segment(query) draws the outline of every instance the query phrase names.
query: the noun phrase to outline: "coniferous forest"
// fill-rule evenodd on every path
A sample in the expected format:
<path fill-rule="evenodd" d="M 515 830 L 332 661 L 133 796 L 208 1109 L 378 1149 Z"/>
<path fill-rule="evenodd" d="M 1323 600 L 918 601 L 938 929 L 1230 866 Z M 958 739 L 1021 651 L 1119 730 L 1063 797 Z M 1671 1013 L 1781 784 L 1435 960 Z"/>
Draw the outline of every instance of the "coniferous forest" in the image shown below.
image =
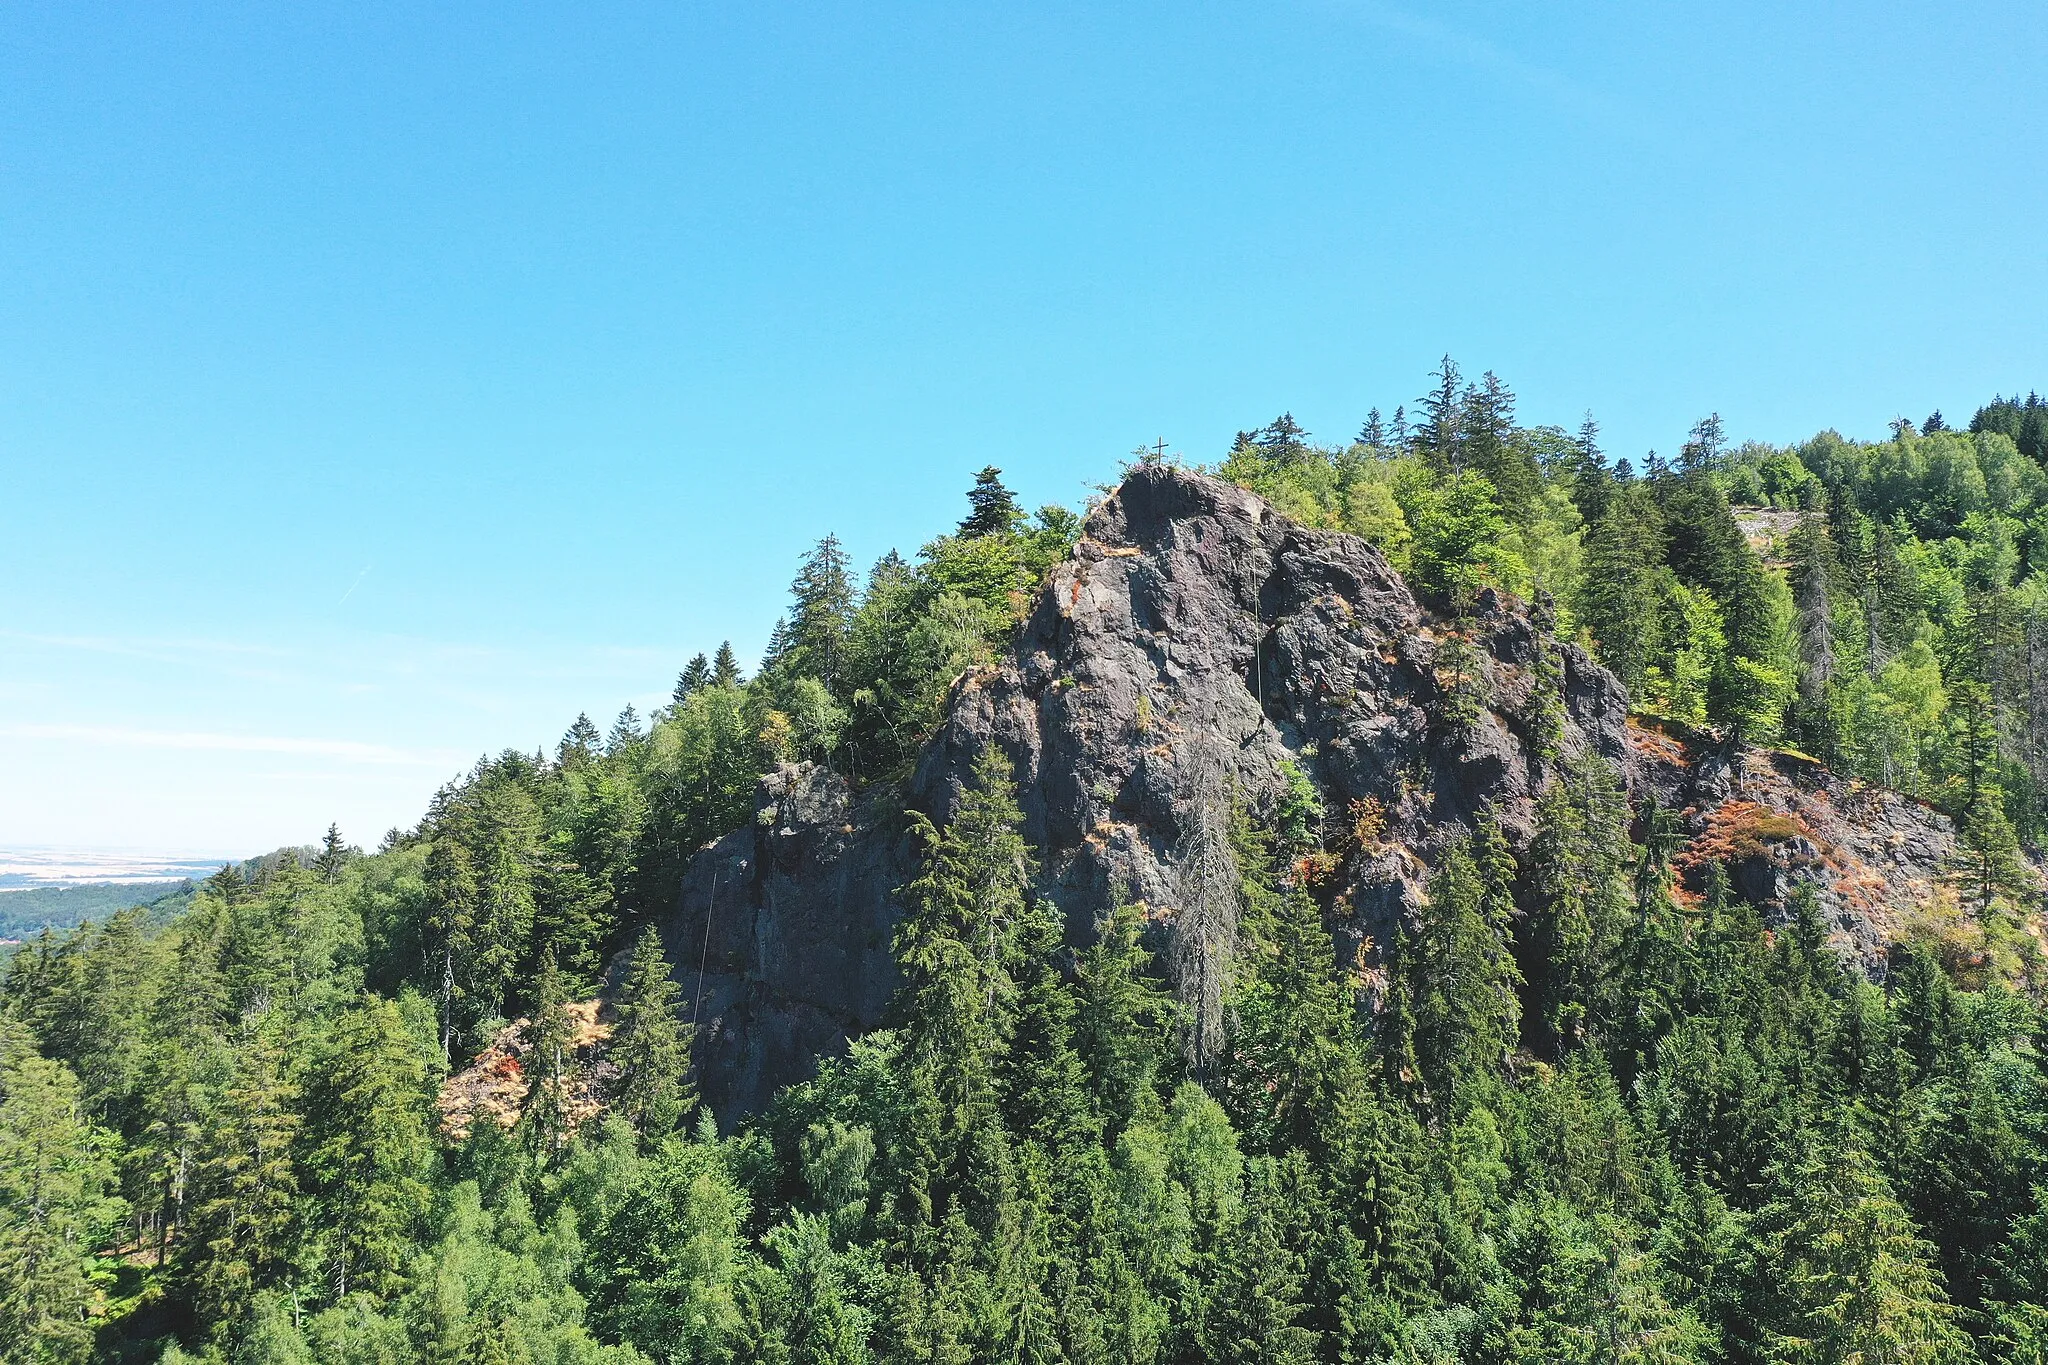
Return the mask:
<path fill-rule="evenodd" d="M 909 817 L 922 862 L 899 890 L 892 1017 L 755 1115 L 713 1115 L 697 1096 L 698 1021 L 654 928 L 700 847 L 754 817 L 756 781 L 782 763 L 821 763 L 871 794 L 901 782 L 940 721 L 955 677 L 1002 654 L 1043 581 L 1080 537 L 1079 512 L 1020 508 L 993 467 L 978 474 L 957 527 L 860 572 L 829 535 L 797 567 L 786 614 L 751 677 L 727 645 L 691 658 L 655 714 L 576 720 L 553 748 L 485 758 L 367 852 L 330 827 L 322 844 L 224 868 L 172 915 L 129 909 L 15 951 L 0 996 L 0 1360 L 495 1365 L 655 1362 L 1745 1362 L 2048 1362 L 2048 1105 L 2039 849 L 2048 824 L 2048 403 L 1996 397 L 1965 420 L 1897 421 L 1887 439 L 1735 444 L 1709 416 L 1669 456 L 1611 459 L 1595 426 L 1526 426 L 1496 375 L 1468 381 L 1447 358 L 1425 392 L 1332 442 L 1283 417 L 1243 434 L 1208 467 L 1307 525 L 1357 534 L 1450 611 L 1492 587 L 1611 669 L 1641 716 L 1719 741 L 1788 750 L 1946 813 L 1958 834 L 1942 888 L 1867 967 L 1834 953 L 1813 887 L 1753 905 L 1713 861 L 1681 878 L 1669 813 L 1633 808 L 1600 760 L 1577 761 L 1539 798 L 1535 839 L 1520 853 L 1484 818 L 1430 867 L 1421 915 L 1372 959 L 1343 960 L 1312 876 L 1318 855 L 1372 837 L 1370 810 L 1330 810 L 1305 776 L 1274 798 L 1237 793 L 1217 856 L 1237 912 L 1227 974 L 1192 984 L 1151 906 L 1112 900 L 1079 942 L 1043 899 L 1009 764 L 991 747 L 950 821 Z"/>

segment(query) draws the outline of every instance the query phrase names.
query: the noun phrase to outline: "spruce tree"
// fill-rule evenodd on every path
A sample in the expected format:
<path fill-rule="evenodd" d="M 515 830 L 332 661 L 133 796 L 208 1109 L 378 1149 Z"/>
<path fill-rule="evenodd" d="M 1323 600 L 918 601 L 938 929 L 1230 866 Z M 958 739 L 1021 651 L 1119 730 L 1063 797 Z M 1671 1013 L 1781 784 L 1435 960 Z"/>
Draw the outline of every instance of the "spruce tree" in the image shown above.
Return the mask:
<path fill-rule="evenodd" d="M 1922 1365 L 1969 1358 L 1967 1342 L 1935 1265 L 1934 1249 L 1922 1239 L 1868 1152 L 1847 1133 L 1830 1140 L 1816 1133 L 1775 1168 L 1779 1194 L 1757 1213 L 1753 1227 L 1758 1252 L 1744 1307 L 1756 1322 L 1761 1345 L 1774 1356 L 1833 1361 L 1883 1361 Z"/>
<path fill-rule="evenodd" d="M 1589 410 L 1572 439 L 1568 464 L 1569 490 L 1574 504 L 1588 527 L 1602 519 L 1614 491 L 1615 480 L 1599 441 L 1599 426 Z"/>
<path fill-rule="evenodd" d="M 672 706 L 679 709 L 694 693 L 711 684 L 711 667 L 705 655 L 701 652 L 693 656 L 679 675 L 672 696 Z"/>
<path fill-rule="evenodd" d="M 1385 448 L 1388 444 L 1387 428 L 1378 408 L 1374 407 L 1370 411 L 1356 439 L 1358 443 L 1376 450 Z"/>
<path fill-rule="evenodd" d="M 772 672 L 792 683 L 803 676 L 818 679 L 837 697 L 847 696 L 846 650 L 855 607 L 855 591 L 847 557 L 836 536 L 827 535 L 807 555 L 790 587 L 791 608 L 771 644 L 763 672 Z"/>
<path fill-rule="evenodd" d="M 618 757 L 629 754 L 637 748 L 644 738 L 637 710 L 629 703 L 620 712 L 606 738 L 605 752 L 607 757 Z"/>
<path fill-rule="evenodd" d="M 1681 449 L 1679 467 L 1681 472 L 1688 473 L 1713 466 L 1719 459 L 1725 447 L 1725 441 L 1722 420 L 1717 412 L 1695 423 Z"/>
<path fill-rule="evenodd" d="M 1264 458 L 1283 467 L 1291 466 L 1300 462 L 1309 450 L 1307 442 L 1309 433 L 1302 429 L 1292 416 L 1290 411 L 1277 418 L 1255 436 L 1254 443 Z"/>
<path fill-rule="evenodd" d="M 1529 881 L 1533 905 L 1524 927 L 1536 1019 L 1532 1033 L 1541 1050 L 1554 1055 L 1585 1038 L 1590 1028 L 1611 1013 L 1613 967 L 1626 921 L 1628 896 L 1623 880 L 1623 862 L 1628 853 L 1626 800 L 1610 767 L 1596 755 L 1587 754 L 1570 763 L 1537 801 L 1536 825 L 1529 852 Z"/>
<path fill-rule="evenodd" d="M 84 1362 L 92 1352 L 96 1297 L 94 1257 L 116 1231 L 124 1207 L 114 1196 L 117 1146 L 113 1135 L 90 1124 L 83 1115 L 78 1083 L 68 1069 L 4 1035 L 10 1024 L 0 1019 L 0 1360 L 31 1362 Z"/>
<path fill-rule="evenodd" d="M 440 1007 L 444 1046 L 452 1061 L 457 1043 L 480 1023 L 504 1014 L 517 970 L 531 960 L 536 909 L 536 872 L 542 860 L 540 815 L 528 783 L 514 771 L 480 765 L 467 784 L 439 792 L 427 821 L 433 837 L 424 872 L 427 908 L 422 925 L 433 965 L 428 976 Z"/>
<path fill-rule="evenodd" d="M 977 472 L 974 485 L 967 495 L 970 506 L 969 514 L 959 523 L 957 534 L 967 538 L 1014 532 L 1024 520 L 1025 514 L 1010 491 L 1002 482 L 1000 468 L 990 465 Z"/>
<path fill-rule="evenodd" d="M 908 911 L 897 931 L 896 954 L 905 980 L 895 1006 L 908 1030 L 911 1062 L 931 1075 L 953 1131 L 963 1133 L 993 1100 L 992 1084 L 1013 992 L 1017 932 L 1026 910 L 1026 892 L 1036 873 L 1035 858 L 1023 839 L 1011 765 L 1000 749 L 989 744 L 977 758 L 953 820 L 942 830 L 921 812 L 909 812 L 912 832 L 925 848 L 922 872 L 900 892 Z"/>
<path fill-rule="evenodd" d="M 206 890 L 226 904 L 233 906 L 251 893 L 251 885 L 240 864 L 230 862 L 208 877 L 203 885 Z"/>
<path fill-rule="evenodd" d="M 1413 430 L 1413 443 L 1439 472 L 1456 473 L 1464 468 L 1464 434 L 1461 427 L 1464 411 L 1461 375 L 1455 363 L 1447 353 L 1442 359 L 1432 390 L 1417 402 L 1423 417 Z"/>
<path fill-rule="evenodd" d="M 1168 992 L 1150 974 L 1152 956 L 1141 944 L 1143 918 L 1139 909 L 1118 899 L 1097 931 L 1095 941 L 1079 955 L 1075 973 L 1075 1045 L 1085 1063 L 1097 1110 L 1103 1119 L 1106 1135 L 1112 1138 L 1137 1116 L 1158 1104 L 1155 1087 L 1169 1056 L 1175 1006 Z"/>
<path fill-rule="evenodd" d="M 1042 1144 L 1048 1151 L 1061 1152 L 1099 1141 L 1101 1124 L 1092 1107 L 1086 1068 L 1075 1045 L 1077 1001 L 1063 974 L 1061 963 L 1063 928 L 1054 905 L 1042 898 L 1034 901 L 1018 930 L 1020 965 L 1013 1020 L 1004 1060 L 1004 1114 L 1015 1136 Z"/>
<path fill-rule="evenodd" d="M 580 712 L 557 746 L 557 763 L 563 767 L 572 767 L 594 760 L 603 752 L 603 737 L 586 713 Z"/>
<path fill-rule="evenodd" d="M 1335 969 L 1335 949 L 1316 902 L 1302 889 L 1295 886 L 1279 897 L 1270 926 L 1264 926 L 1255 949 L 1255 976 L 1237 994 L 1238 1025 L 1228 1077 L 1231 1105 L 1242 1117 L 1245 1132 L 1272 1150 L 1300 1147 L 1325 1160 L 1344 1143 L 1346 1118 L 1366 1097 L 1370 1083 L 1351 1000 Z"/>
<path fill-rule="evenodd" d="M 1507 892 L 1512 865 L 1494 822 L 1485 819 L 1475 837 L 1451 845 L 1432 876 L 1413 951 L 1404 952 L 1415 1023 L 1415 1049 L 1427 1095 L 1433 1104 L 1448 1113 L 1460 1092 L 1483 1087 L 1498 1075 L 1519 1037 L 1521 975 L 1507 944 L 1512 903 Z"/>
<path fill-rule="evenodd" d="M 1477 385 L 1467 389 L 1461 400 L 1459 422 L 1466 464 L 1491 481 L 1512 520 L 1525 524 L 1534 514 L 1543 476 L 1529 450 L 1516 438 L 1514 393 L 1490 370 Z"/>
<path fill-rule="evenodd" d="M 339 1020 L 326 1065 L 314 1076 L 308 1099 L 309 1164 L 326 1252 L 329 1289 L 336 1302 L 357 1290 L 386 1295 L 401 1286 L 404 1266 L 432 1200 L 433 1150 L 425 1069 L 414 1040 L 407 1035 L 396 1005 L 370 996 Z"/>
<path fill-rule="evenodd" d="M 1656 599 L 1655 582 L 1663 551 L 1659 520 L 1653 505 L 1645 498 L 1624 490 L 1613 495 L 1604 514 L 1589 530 L 1585 543 L 1584 572 L 1575 606 L 1576 617 L 1593 638 L 1600 660 L 1633 694 L 1640 691 L 1658 650 L 1655 614 L 1645 608 Z"/>
<path fill-rule="evenodd" d="M 208 1126 L 192 1178 L 196 1193 L 189 1235 L 181 1247 L 181 1260 L 195 1284 L 197 1303 L 210 1323 L 223 1329 L 236 1323 L 253 1298 L 282 1268 L 296 1223 L 299 1182 L 293 1151 L 301 1125 L 297 1090 L 287 1075 L 289 1058 L 275 1014 L 255 1022 L 237 1047 L 233 1077 Z"/>
<path fill-rule="evenodd" d="M 711 673 L 711 686 L 722 688 L 738 687 L 744 679 L 729 640 L 720 644 L 714 656 Z"/>
<path fill-rule="evenodd" d="M 2035 1193 L 2030 1187 L 2033 1160 L 2029 1145 L 2016 1128 L 1993 1067 L 1980 1062 L 1924 1094 L 1902 1163 L 1901 1193 L 1911 1213 L 1938 1249 L 1949 1294 L 1964 1308 L 1976 1310 L 1995 1283 L 2008 1238 L 2019 1221 L 2036 1210 Z"/>
<path fill-rule="evenodd" d="M 1838 572 L 1825 516 L 1815 509 L 1803 515 L 1793 541 L 1793 565 L 1791 571 L 1796 618 L 1798 669 L 1798 701 L 1790 724 L 1796 739 L 1816 755 L 1832 762 L 1840 749 L 1839 721 L 1834 710 L 1834 688 L 1837 663 L 1833 616 L 1833 580 Z"/>
<path fill-rule="evenodd" d="M 331 823 L 323 838 L 322 850 L 315 860 L 314 867 L 322 882 L 331 884 L 339 880 L 340 874 L 350 857 L 360 852 L 346 845 L 336 823 Z"/>
<path fill-rule="evenodd" d="M 1432 1275 L 1428 1199 L 1424 1189 L 1423 1167 L 1430 1152 L 1430 1140 L 1413 1111 L 1377 1086 L 1352 1101 L 1346 1116 L 1348 1135 L 1335 1163 L 1334 1191 L 1349 1216 L 1369 1280 L 1377 1294 L 1398 1305 L 1414 1308 L 1430 1298 Z"/>
<path fill-rule="evenodd" d="M 1272 1158 L 1263 1158 L 1251 1163 L 1245 1206 L 1218 1252 L 1214 1286 L 1207 1297 L 1197 1340 L 1201 1359 L 1225 1365 L 1309 1365 L 1317 1358 L 1318 1334 L 1301 1324 L 1306 1314 L 1306 1265 L 1290 1238 L 1300 1225 Z"/>
<path fill-rule="evenodd" d="M 530 1144 L 550 1162 L 557 1160 L 573 1131 L 572 1101 L 574 1021 L 569 1013 L 565 982 L 552 950 L 542 953 L 533 1013 L 524 1030 L 524 1070 L 528 1085 L 520 1116 Z"/>
<path fill-rule="evenodd" d="M 1612 1042 L 1615 1068 L 1625 1088 L 1649 1064 L 1656 1046 L 1675 1021 L 1688 978 L 1688 949 L 1683 918 L 1672 893 L 1672 855 L 1684 840 L 1673 813 L 1651 802 L 1643 817 L 1645 835 L 1634 878 L 1635 910 L 1617 956 L 1618 977 L 1615 994 L 1621 1009 L 1614 1023 Z"/>
<path fill-rule="evenodd" d="M 688 1079 L 695 1028 L 677 1008 L 681 992 L 671 973 L 657 932 L 651 925 L 639 936 L 620 985 L 610 1057 L 618 1072 L 615 1107 L 647 1141 L 654 1141 L 674 1130 L 696 1103 Z"/>

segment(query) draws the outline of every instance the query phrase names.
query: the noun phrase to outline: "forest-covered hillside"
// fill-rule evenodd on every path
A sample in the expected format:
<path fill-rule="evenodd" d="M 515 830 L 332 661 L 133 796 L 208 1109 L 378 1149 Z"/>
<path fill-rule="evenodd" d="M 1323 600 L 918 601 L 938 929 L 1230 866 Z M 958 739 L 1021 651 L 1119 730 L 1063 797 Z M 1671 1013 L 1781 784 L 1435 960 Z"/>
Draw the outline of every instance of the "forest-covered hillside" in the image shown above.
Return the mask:
<path fill-rule="evenodd" d="M 137 905 L 153 906 L 164 916 L 180 911 L 193 883 L 181 880 L 126 884 L 67 885 L 0 890 L 0 942 L 30 936 L 44 929 L 70 929 L 86 921 L 101 918 L 111 912 Z"/>
<path fill-rule="evenodd" d="M 133 909 L 18 951 L 0 997 L 0 1361 L 456 1362 L 821 1361 L 1987 1361 L 2048 1360 L 2048 1076 L 2042 1053 L 2041 881 L 2031 856 L 2048 820 L 2048 405 L 1998 398 L 1966 424 L 1898 421 L 1887 440 L 1732 445 L 1711 416 L 1667 459 L 1611 460 L 1595 427 L 1525 426 L 1496 376 L 1467 383 L 1447 359 L 1424 397 L 1323 444 L 1286 416 L 1239 437 L 1211 468 L 1304 524 L 1362 536 L 1408 579 L 1454 650 L 1481 598 L 1521 604 L 1543 638 L 1526 710 L 1563 714 L 1558 642 L 1577 641 L 1620 680 L 1641 717 L 1712 745 L 1782 748 L 1928 803 L 1954 822 L 1952 862 L 1872 963 L 1833 954 L 1815 884 L 1745 902 L 1724 863 L 1594 754 L 1552 755 L 1525 844 L 1482 811 L 1420 869 L 1428 890 L 1389 938 L 1342 953 L 1323 871 L 1386 834 L 1386 809 L 1327 800 L 1305 755 L 1276 790 L 1228 789 L 1227 818 L 1198 851 L 1231 930 L 1223 952 L 1188 953 L 1189 908 L 1107 894 L 1085 934 L 1053 911 L 1007 759 L 989 745 L 951 810 L 905 816 L 918 864 L 895 893 L 898 985 L 886 1022 L 757 1115 L 721 1126 L 696 1098 L 694 1005 L 656 934 L 705 844 L 755 817 L 758 779 L 781 764 L 821 764 L 879 807 L 893 801 L 968 673 L 998 659 L 1083 530 L 1075 511 L 1022 512 L 991 468 L 978 475 L 959 526 L 860 575 L 829 536 L 799 565 L 787 614 L 751 678 L 725 646 L 692 658 L 655 716 L 576 721 L 551 751 L 508 750 L 448 784 L 414 828 L 222 870 L 168 923 Z M 1444 696 L 1476 707 L 1454 662 Z"/>

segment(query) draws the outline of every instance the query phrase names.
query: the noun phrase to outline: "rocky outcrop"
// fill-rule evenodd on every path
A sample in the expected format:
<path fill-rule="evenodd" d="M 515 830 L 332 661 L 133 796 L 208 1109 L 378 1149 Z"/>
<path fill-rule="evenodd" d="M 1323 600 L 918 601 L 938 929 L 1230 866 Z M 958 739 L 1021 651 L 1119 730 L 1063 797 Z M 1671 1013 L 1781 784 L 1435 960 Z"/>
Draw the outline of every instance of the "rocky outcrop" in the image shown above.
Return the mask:
<path fill-rule="evenodd" d="M 1044 857 L 1044 886 L 1081 942 L 1115 894 L 1143 903 L 1168 922 L 1181 898 L 1180 855 L 1229 798 L 1269 804 L 1284 787 L 1290 764 L 1315 782 L 1336 830 L 1365 830 L 1341 863 L 1320 870 L 1344 950 L 1384 938 L 1418 902 L 1432 860 L 1488 809 L 1519 848 L 1533 833 L 1535 801 L 1561 762 L 1592 753 L 1615 765 L 1631 795 L 1679 809 L 1697 849 L 1727 838 L 1740 889 L 1775 909 L 1794 876 L 1822 882 L 1843 949 L 1875 965 L 1894 910 L 1931 887 L 1954 843 L 1946 818 L 1905 798 L 1855 786 L 1791 757 L 1734 749 L 1631 725 L 1624 689 L 1578 647 L 1551 642 L 1523 608 L 1489 591 L 1458 621 L 1429 609 L 1366 541 L 1292 524 L 1250 491 L 1170 467 L 1140 467 L 1089 518 L 1075 554 L 1050 575 L 1006 659 L 956 682 L 943 722 L 906 788 L 854 797 L 843 781 L 810 765 L 783 769 L 763 781 L 755 821 L 700 854 L 662 934 L 699 1021 L 703 1091 L 722 1117 L 754 1109 L 822 1054 L 880 1021 L 893 985 L 894 893 L 915 867 L 901 812 L 906 805 L 946 820 L 982 747 L 996 744 L 1015 765 L 1028 836 Z M 1543 720 L 1537 692 L 1562 698 L 1561 717 Z"/>
<path fill-rule="evenodd" d="M 1957 858 L 1956 834 L 1950 819 L 1920 800 L 1833 772 L 1810 758 L 1787 752 L 1732 746 L 1682 728 L 1646 720 L 1630 726 L 1633 790 L 1676 813 L 1689 842 L 1674 858 L 1683 885 L 1698 890 L 1706 865 L 1717 862 L 1727 870 L 1734 892 L 1771 913 L 1782 913 L 1792 885 L 1803 880 L 1815 886 L 1834 946 L 1873 977 L 1884 974 L 1885 951 L 1906 912 L 1930 903 Z"/>

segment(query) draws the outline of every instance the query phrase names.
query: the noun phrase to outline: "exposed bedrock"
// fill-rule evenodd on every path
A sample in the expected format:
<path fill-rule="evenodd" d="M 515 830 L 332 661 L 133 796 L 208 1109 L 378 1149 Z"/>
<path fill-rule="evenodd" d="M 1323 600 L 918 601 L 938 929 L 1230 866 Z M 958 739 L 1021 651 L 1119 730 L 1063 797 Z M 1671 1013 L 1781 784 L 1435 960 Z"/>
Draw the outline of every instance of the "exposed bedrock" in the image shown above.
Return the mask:
<path fill-rule="evenodd" d="M 1565 712 L 1559 760 L 1539 756 L 1530 719 L 1544 637 L 1521 606 L 1486 591 L 1460 624 L 1427 608 L 1366 541 L 1292 524 L 1250 491 L 1180 469 L 1141 466 L 1090 518 L 1072 558 L 1052 572 L 1007 658 L 956 683 L 942 724 L 905 788 L 852 795 L 842 780 L 810 764 L 783 768 L 762 781 L 755 820 L 700 853 L 661 932 L 700 1026 L 701 1087 L 725 1119 L 756 1109 L 821 1055 L 881 1021 L 893 984 L 894 891 L 912 876 L 915 855 L 900 812 L 912 806 L 945 821 L 982 746 L 997 744 L 1015 766 L 1029 837 L 1044 858 L 1044 888 L 1081 942 L 1117 893 L 1170 920 L 1180 851 L 1230 793 L 1257 806 L 1273 801 L 1290 760 L 1316 783 L 1334 825 L 1376 802 L 1380 837 L 1347 859 L 1329 887 L 1342 949 L 1384 937 L 1417 902 L 1430 864 L 1488 808 L 1519 851 L 1532 835 L 1536 800 L 1559 762 L 1591 751 L 1615 765 L 1634 802 L 1652 799 L 1679 812 L 1694 856 L 1727 860 L 1741 892 L 1776 912 L 1794 878 L 1818 884 L 1839 948 L 1875 968 L 1895 914 L 1931 890 L 1954 847 L 1950 822 L 1919 802 L 1841 779 L 1810 763 L 1632 724 L 1621 685 L 1576 645 L 1551 646 Z"/>

